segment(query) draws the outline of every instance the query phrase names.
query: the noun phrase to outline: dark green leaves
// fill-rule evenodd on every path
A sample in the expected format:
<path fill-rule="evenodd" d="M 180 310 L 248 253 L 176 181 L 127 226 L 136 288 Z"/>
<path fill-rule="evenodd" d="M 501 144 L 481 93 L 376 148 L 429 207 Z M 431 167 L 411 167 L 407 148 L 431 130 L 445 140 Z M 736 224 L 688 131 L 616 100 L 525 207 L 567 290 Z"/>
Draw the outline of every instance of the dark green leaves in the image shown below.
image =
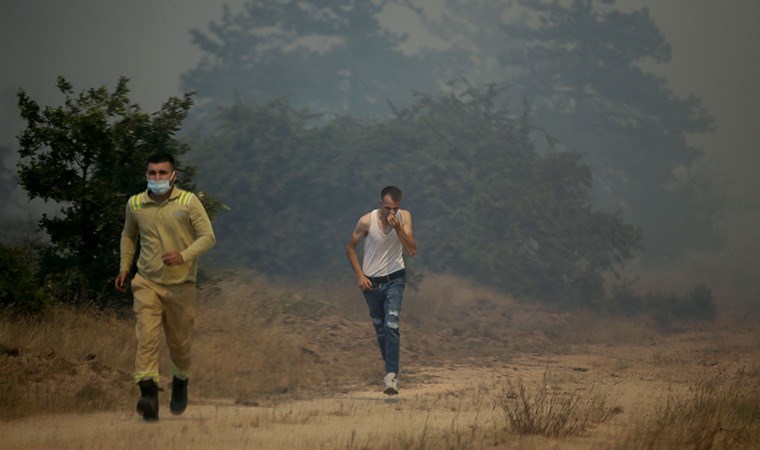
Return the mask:
<path fill-rule="evenodd" d="M 21 89 L 18 94 L 20 114 L 27 124 L 19 137 L 19 181 L 30 197 L 54 202 L 60 206 L 60 212 L 54 216 L 43 216 L 39 225 L 50 237 L 51 246 L 43 252 L 40 269 L 54 295 L 66 301 L 88 301 L 102 298 L 118 268 L 119 237 L 124 218 L 124 206 L 129 196 L 145 189 L 145 171 L 147 156 L 158 151 L 165 151 L 179 157 L 190 148 L 174 137 L 192 104 L 192 97 L 188 94 L 181 98 L 170 98 L 159 111 L 151 115 L 141 111 L 138 105 L 130 103 L 127 77 L 121 77 L 112 93 L 105 87 L 85 91 L 77 95 L 69 82 L 60 76 L 56 84 L 64 97 L 63 105 L 42 108 Z M 179 184 L 192 189 L 192 167 L 181 168 Z"/>

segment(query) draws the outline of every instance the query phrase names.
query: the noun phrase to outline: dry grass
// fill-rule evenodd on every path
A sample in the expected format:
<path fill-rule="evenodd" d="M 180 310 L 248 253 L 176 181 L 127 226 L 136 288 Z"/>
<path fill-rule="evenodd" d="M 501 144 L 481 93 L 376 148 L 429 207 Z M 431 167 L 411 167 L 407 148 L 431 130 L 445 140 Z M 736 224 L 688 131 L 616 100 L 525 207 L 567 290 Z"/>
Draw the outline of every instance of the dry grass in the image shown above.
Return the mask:
<path fill-rule="evenodd" d="M 0 335 L 5 346 L 20 348 L 33 352 L 46 354 L 52 351 L 69 358 L 82 358 L 88 355 L 94 355 L 101 363 L 116 366 L 131 364 L 134 356 L 133 326 L 131 321 L 120 318 L 115 314 L 88 309 L 79 309 L 67 307 L 54 307 L 41 319 L 10 319 L 4 316 L 0 324 Z"/>
<path fill-rule="evenodd" d="M 263 404 L 274 399 L 315 395 L 322 391 L 343 391 L 376 384 L 380 380 L 382 367 L 361 293 L 352 285 L 340 286 L 274 282 L 250 273 L 225 273 L 205 283 L 200 292 L 193 348 L 194 370 L 191 380 L 191 398 L 233 398 L 245 405 Z M 131 311 L 122 318 L 94 311 L 54 308 L 39 322 L 0 319 L 0 351 L 20 350 L 21 358 L 3 357 L 0 369 L 11 374 L 1 380 L 0 397 L 3 418 L 29 414 L 130 407 L 137 390 L 128 382 L 133 366 L 135 346 Z M 454 277 L 428 275 L 418 292 L 408 292 L 404 302 L 402 364 L 439 364 L 443 361 L 468 361 L 478 364 L 495 356 L 503 365 L 513 353 L 557 351 L 550 335 L 570 320 L 567 315 L 517 303 L 508 297 L 464 282 Z M 170 382 L 165 344 L 161 346 L 162 385 L 166 388 Z M 76 376 L 76 380 L 56 384 L 52 381 Z"/>
<path fill-rule="evenodd" d="M 402 395 L 390 400 L 378 393 L 383 368 L 361 294 L 354 286 L 301 285 L 237 273 L 204 283 L 199 300 L 194 341 L 194 372 L 191 378 L 191 408 L 178 419 L 170 416 L 157 427 L 142 426 L 133 411 L 136 390 L 131 382 L 134 347 L 132 318 L 58 307 L 39 323 L 0 319 L 0 404 L 5 420 L 33 414 L 106 409 L 121 411 L 93 417 L 49 417 L 55 423 L 36 433 L 34 421 L 1 422 L 18 443 L 29 446 L 71 448 L 175 447 L 184 443 L 196 448 L 363 448 L 367 449 L 516 448 L 650 448 L 690 447 L 758 448 L 758 371 L 748 370 L 731 377 L 693 385 L 697 368 L 711 374 L 757 356 L 758 333 L 697 331 L 675 335 L 660 335 L 647 322 L 604 321 L 593 315 L 563 313 L 531 305 L 443 276 L 427 276 L 419 292 L 405 295 L 402 334 Z M 672 395 L 658 405 L 655 400 L 670 383 L 681 394 L 692 384 L 690 395 Z M 165 350 L 162 355 L 162 374 L 168 375 Z M 610 398 L 626 408 L 609 407 Z"/>
<path fill-rule="evenodd" d="M 331 317 L 330 311 L 320 319 L 328 320 L 328 327 L 316 328 L 321 323 L 304 316 L 304 306 L 315 300 L 295 290 L 257 283 L 222 286 L 224 292 L 252 293 L 241 301 L 225 306 L 222 300 L 204 299 L 204 307 L 219 306 L 218 315 L 205 317 L 197 341 L 216 342 L 227 333 L 252 337 L 253 343 L 265 342 L 267 336 L 286 343 L 278 349 L 286 355 L 307 355 L 296 363 L 304 370 L 314 369 L 305 380 L 297 374 L 288 375 L 292 391 L 320 393 L 270 401 L 265 389 L 272 384 L 242 380 L 249 383 L 250 401 L 212 400 L 207 397 L 191 407 L 183 416 L 162 418 L 160 425 L 143 425 L 131 410 L 119 414 L 52 416 L 33 421 L 0 422 L 0 432 L 10 448 L 152 448 L 532 449 L 546 448 L 700 448 L 698 445 L 677 444 L 678 438 L 687 443 L 710 442 L 700 435 L 701 430 L 716 430 L 708 424 L 698 429 L 684 428 L 683 437 L 663 437 L 660 430 L 681 427 L 675 418 L 680 410 L 707 411 L 708 399 L 717 386 L 735 385 L 731 411 L 719 421 L 725 429 L 713 437 L 715 448 L 750 448 L 758 442 L 751 439 L 752 421 L 757 422 L 758 397 L 749 386 L 757 385 L 757 370 L 742 372 L 741 382 L 732 384 L 733 377 L 716 383 L 697 383 L 691 395 L 672 395 L 663 405 L 655 405 L 670 384 L 672 392 L 686 393 L 686 383 L 675 380 L 697 368 L 712 374 L 739 355 L 753 360 L 756 355 L 727 338 L 719 345 L 727 353 L 718 366 L 705 366 L 693 360 L 687 368 L 683 364 L 652 366 L 650 345 L 642 348 L 631 368 L 612 375 L 613 355 L 635 347 L 599 347 L 596 355 L 521 354 L 507 364 L 483 368 L 474 364 L 445 363 L 437 367 L 411 367 L 402 379 L 402 395 L 388 400 L 375 386 L 341 393 L 318 386 L 309 388 L 312 378 L 321 381 L 331 369 L 315 359 L 330 361 L 331 355 L 341 355 L 339 344 L 354 326 Z M 233 367 L 256 364 L 259 358 L 273 357 L 264 345 L 223 341 L 233 348 L 225 350 L 231 362 L 222 361 L 221 377 L 233 376 Z M 713 351 L 712 340 L 699 340 L 699 335 L 661 343 L 661 346 L 676 349 L 685 344 L 696 355 Z M 372 352 L 371 334 L 365 322 L 359 328 L 370 333 L 369 341 L 347 350 L 349 364 Z M 539 425 L 530 428 L 513 427 L 508 416 L 511 410 L 518 419 L 527 410 Z M 238 303 L 256 303 L 255 298 L 277 300 L 277 312 L 270 315 L 266 305 L 255 306 L 247 313 Z M 330 354 L 315 341 L 318 337 L 336 345 Z M 235 363 L 233 358 L 244 357 L 246 348 L 258 355 Z M 205 371 L 211 360 L 199 364 L 194 381 Z M 264 335 L 250 334 L 243 324 L 253 324 Z M 725 430 L 728 423 L 734 438 L 721 437 Z M 212 358 L 211 347 L 202 350 L 205 359 Z M 636 424 L 635 419 L 652 415 L 651 420 Z M 317 356 L 302 351 L 300 346 L 317 351 Z M 752 345 L 755 341 L 743 338 L 742 345 Z M 285 316 L 288 319 L 272 322 L 269 319 Z M 241 398 L 231 386 L 232 398 Z M 273 323 L 271 331 L 260 323 Z"/>
<path fill-rule="evenodd" d="M 11 319 L 4 317 L 0 319 L 0 418 L 11 418 L 51 412 L 90 411 L 113 406 L 121 401 L 131 389 L 129 382 L 131 378 L 127 371 L 134 357 L 134 342 L 131 323 L 119 319 L 114 315 L 61 307 L 55 307 L 42 319 Z"/>
<path fill-rule="evenodd" d="M 379 352 L 355 351 L 355 347 L 374 349 L 371 328 L 367 323 L 355 324 L 333 319 L 339 314 L 326 300 L 305 295 L 306 290 L 272 283 L 255 276 L 232 274 L 219 281 L 209 283 L 200 291 L 193 345 L 194 370 L 191 379 L 191 398 L 234 398 L 243 404 L 259 404 L 275 397 L 286 398 L 316 394 L 322 387 L 346 389 L 372 381 L 380 373 Z M 131 312 L 127 311 L 124 317 L 92 310 L 54 307 L 43 318 L 27 320 L 0 316 L 0 418 L 16 418 L 28 415 L 109 409 L 131 409 L 137 392 L 131 381 L 136 346 Z M 163 341 L 160 348 L 161 383 L 167 392 L 171 388 L 166 347 Z M 342 339 L 350 339 L 349 347 Z"/>
<path fill-rule="evenodd" d="M 572 314 L 566 314 L 563 320 L 550 330 L 546 330 L 549 337 L 555 342 L 570 343 L 574 345 L 603 343 L 608 344 L 640 344 L 646 342 L 652 342 L 662 335 L 653 321 L 646 317 L 633 318 L 611 317 L 604 317 L 591 312 L 577 312 Z"/>
<path fill-rule="evenodd" d="M 510 383 L 508 392 L 501 399 L 501 406 L 510 429 L 515 433 L 521 435 L 539 435 L 551 437 L 576 436 L 612 417 L 615 411 L 607 407 L 607 395 L 595 391 L 595 386 L 588 387 L 583 391 L 568 392 L 549 381 L 549 373 L 547 369 L 538 385 L 531 389 L 527 388 L 520 378 L 514 386 Z"/>
<path fill-rule="evenodd" d="M 619 448 L 681 448 L 704 449 L 720 448 L 741 449 L 760 449 L 760 375 L 757 371 L 749 372 L 742 369 L 730 377 L 722 376 L 700 381 L 693 386 L 686 395 L 671 394 L 657 405 L 652 415 L 640 423 L 623 437 Z"/>
<path fill-rule="evenodd" d="M 322 389 L 342 389 L 369 381 L 372 374 L 379 373 L 379 353 L 355 351 L 355 347 L 372 349 L 373 335 L 368 323 L 357 324 L 337 319 L 339 312 L 328 300 L 299 287 L 278 285 L 250 275 L 230 275 L 202 292 L 200 300 L 193 351 L 195 363 L 193 383 L 205 397 L 234 398 L 244 404 L 259 404 L 274 396 L 301 396 Z"/>
<path fill-rule="evenodd" d="M 422 283 L 419 292 L 404 299 L 404 321 L 411 326 L 406 327 L 407 332 L 419 330 L 421 334 L 413 336 L 413 342 L 420 342 L 419 348 L 408 348 L 413 352 L 417 351 L 420 359 L 440 359 L 442 355 L 461 361 L 498 355 L 501 360 L 507 360 L 510 354 L 517 352 L 531 352 L 542 353 L 550 350 L 553 346 L 544 331 L 553 329 L 561 319 L 559 315 L 540 307 L 516 302 L 513 298 L 472 284 L 452 276 L 440 275 L 427 275 Z M 430 354 L 431 349 L 436 353 Z"/>
<path fill-rule="evenodd" d="M 459 358 L 475 355 L 484 356 L 517 352 L 542 354 L 549 353 L 570 353 L 578 346 L 598 344 L 638 344 L 655 342 L 664 335 L 653 320 L 645 317 L 632 318 L 608 317 L 598 313 L 585 311 L 567 312 L 533 302 L 519 302 L 509 296 L 445 275 L 427 275 L 424 280 L 419 292 L 404 301 L 405 320 L 418 328 L 426 330 L 433 329 L 445 330 L 452 338 L 445 342 L 432 344 L 444 347 L 447 354 L 452 354 Z"/>

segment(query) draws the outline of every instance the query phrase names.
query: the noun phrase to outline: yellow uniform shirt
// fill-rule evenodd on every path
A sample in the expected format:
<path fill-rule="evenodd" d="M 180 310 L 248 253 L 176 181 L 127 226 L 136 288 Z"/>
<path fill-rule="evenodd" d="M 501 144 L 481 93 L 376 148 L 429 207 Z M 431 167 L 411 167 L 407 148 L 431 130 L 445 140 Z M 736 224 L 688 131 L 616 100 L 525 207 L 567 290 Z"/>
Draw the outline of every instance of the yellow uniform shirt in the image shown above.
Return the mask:
<path fill-rule="evenodd" d="M 156 203 L 148 194 L 147 190 L 130 198 L 126 206 L 126 216 L 120 244 L 120 271 L 129 271 L 136 249 L 136 241 L 139 233 L 141 247 L 137 267 L 140 274 L 151 281 L 165 285 L 175 285 L 196 280 L 199 256 L 213 247 L 215 243 L 215 238 L 209 218 L 201 202 L 193 193 L 180 189 L 175 186 L 167 200 L 161 204 Z M 182 265 L 167 266 L 163 263 L 162 255 L 168 252 L 180 252 L 184 261 Z"/>

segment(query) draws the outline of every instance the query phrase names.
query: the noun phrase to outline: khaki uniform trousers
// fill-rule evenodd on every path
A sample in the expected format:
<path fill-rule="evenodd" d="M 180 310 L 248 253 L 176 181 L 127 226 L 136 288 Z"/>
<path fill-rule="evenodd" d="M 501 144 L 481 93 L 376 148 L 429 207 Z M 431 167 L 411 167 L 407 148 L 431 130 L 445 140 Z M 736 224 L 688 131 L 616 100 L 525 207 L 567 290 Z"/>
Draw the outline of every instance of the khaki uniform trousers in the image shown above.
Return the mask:
<path fill-rule="evenodd" d="M 134 299 L 133 309 L 136 316 L 136 326 L 137 350 L 135 364 L 135 382 L 152 377 L 157 383 L 159 379 L 159 367 L 158 354 L 162 324 L 170 354 L 170 368 L 173 375 L 186 380 L 191 373 L 191 335 L 195 317 L 195 306 L 197 298 L 197 291 L 194 282 L 189 282 L 178 285 L 161 285 L 147 279 L 137 273 L 131 283 Z"/>

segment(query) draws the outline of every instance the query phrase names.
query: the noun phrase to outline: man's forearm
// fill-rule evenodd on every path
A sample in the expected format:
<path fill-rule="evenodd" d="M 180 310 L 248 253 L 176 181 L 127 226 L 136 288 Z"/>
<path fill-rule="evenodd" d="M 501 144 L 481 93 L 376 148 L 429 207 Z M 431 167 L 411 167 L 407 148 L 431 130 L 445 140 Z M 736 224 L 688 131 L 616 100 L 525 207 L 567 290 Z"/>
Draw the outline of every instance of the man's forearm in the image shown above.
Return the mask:
<path fill-rule="evenodd" d="M 198 237 L 189 247 L 182 251 L 180 253 L 185 261 L 198 258 L 199 257 L 214 247 L 216 241 L 213 233 Z"/>
<path fill-rule="evenodd" d="M 363 273 L 361 266 L 358 259 L 358 256 L 354 248 L 349 245 L 346 249 L 347 256 L 350 263 L 354 271 L 357 277 L 364 274 Z"/>
<path fill-rule="evenodd" d="M 198 258 L 215 246 L 216 240 L 214 232 L 209 218 L 199 199 L 192 194 L 192 198 L 190 212 L 192 226 L 196 237 L 194 241 L 185 249 L 180 252 L 183 259 L 187 261 Z"/>
<path fill-rule="evenodd" d="M 406 232 L 403 227 L 399 227 L 396 231 L 399 238 L 401 242 L 402 246 L 409 256 L 413 256 L 416 252 L 416 243 L 414 239 L 409 236 Z"/>
<path fill-rule="evenodd" d="M 122 235 L 120 242 L 120 272 L 130 271 L 136 250 L 136 240 L 128 236 Z"/>

